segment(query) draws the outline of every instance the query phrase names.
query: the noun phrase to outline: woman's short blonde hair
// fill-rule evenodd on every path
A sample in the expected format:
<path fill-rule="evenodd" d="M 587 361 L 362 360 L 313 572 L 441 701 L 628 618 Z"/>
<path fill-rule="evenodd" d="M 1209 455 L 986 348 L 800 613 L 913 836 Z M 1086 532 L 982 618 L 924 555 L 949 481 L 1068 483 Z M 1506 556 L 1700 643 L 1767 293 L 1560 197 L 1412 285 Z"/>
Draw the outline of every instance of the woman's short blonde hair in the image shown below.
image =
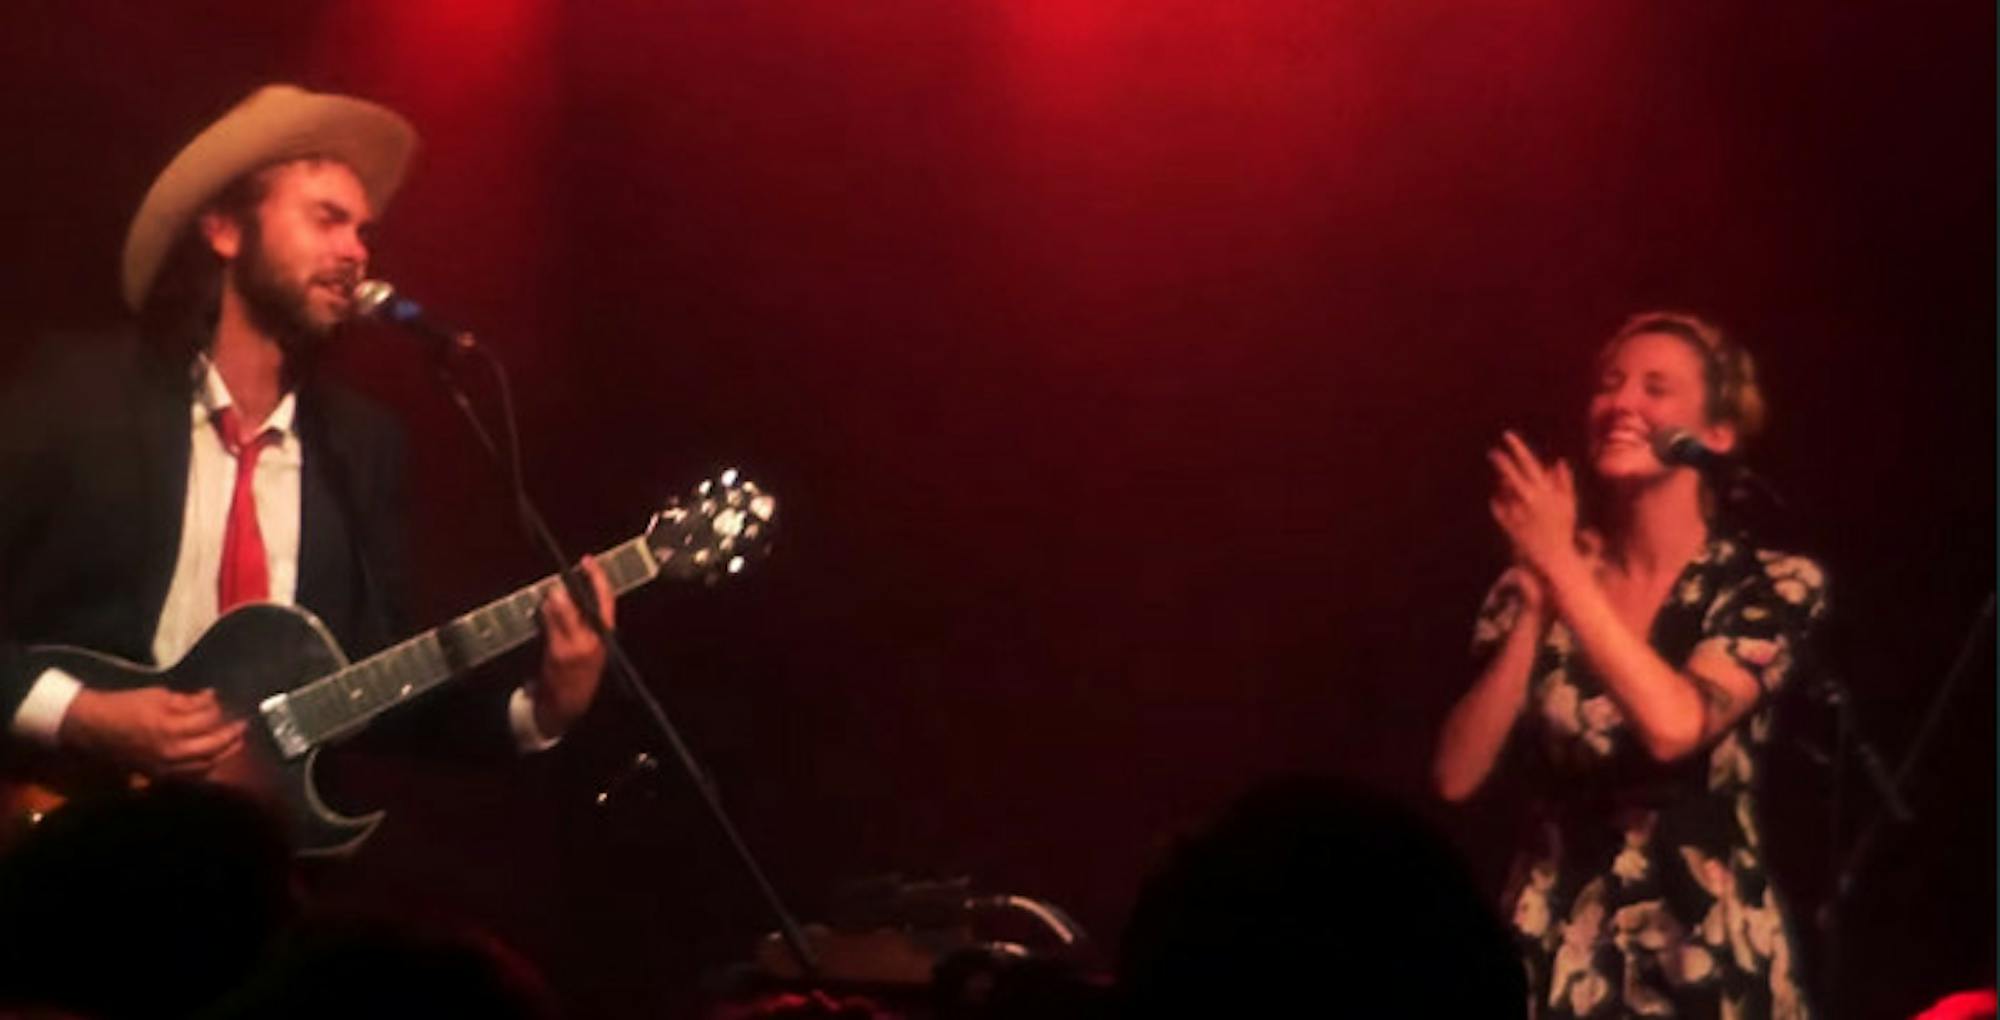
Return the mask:
<path fill-rule="evenodd" d="M 1728 339 L 1721 329 L 1699 316 L 1681 311 L 1649 311 L 1630 316 L 1605 345 L 1599 359 L 1609 358 L 1625 341 L 1643 334 L 1662 334 L 1679 338 L 1693 347 L 1702 359 L 1706 390 L 1704 408 L 1709 422 L 1732 425 L 1739 443 L 1762 431 L 1768 412 L 1757 380 L 1754 361 L 1748 352 Z"/>

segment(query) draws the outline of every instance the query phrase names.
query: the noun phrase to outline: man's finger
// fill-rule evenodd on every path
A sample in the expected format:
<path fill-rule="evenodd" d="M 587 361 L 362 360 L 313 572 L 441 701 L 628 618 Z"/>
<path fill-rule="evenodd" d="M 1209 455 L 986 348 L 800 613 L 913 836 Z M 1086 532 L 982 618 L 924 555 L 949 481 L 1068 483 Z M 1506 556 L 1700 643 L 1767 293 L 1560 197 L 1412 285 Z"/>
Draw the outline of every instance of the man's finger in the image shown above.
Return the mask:
<path fill-rule="evenodd" d="M 582 565 L 591 582 L 600 618 L 607 629 L 615 627 L 616 608 L 614 595 L 607 577 L 599 563 L 592 556 L 585 556 L 582 561 Z"/>
<path fill-rule="evenodd" d="M 552 641 L 568 641 L 580 624 L 576 608 L 564 585 L 559 580 L 551 588 L 542 605 L 542 618 L 545 636 Z"/>
<path fill-rule="evenodd" d="M 219 705 L 214 689 L 210 688 L 191 693 L 167 691 L 164 704 L 168 711 L 182 714 L 216 710 Z"/>
<path fill-rule="evenodd" d="M 242 751 L 245 742 L 240 736 L 212 753 L 171 760 L 163 764 L 159 771 L 165 774 L 203 778 L 208 777 L 220 763 L 234 756 Z"/>
<path fill-rule="evenodd" d="M 170 760 L 179 761 L 211 757 L 232 742 L 240 742 L 244 736 L 247 723 L 240 721 L 227 725 L 181 736 L 167 744 L 166 755 Z"/>
<path fill-rule="evenodd" d="M 173 738 L 186 738 L 226 728 L 233 723 L 219 708 L 211 707 L 200 711 L 168 716 L 163 722 L 162 731 Z"/>
<path fill-rule="evenodd" d="M 209 766 L 211 768 L 243 751 L 248 741 L 242 734 L 236 739 L 230 742 L 226 747 L 211 758 Z"/>

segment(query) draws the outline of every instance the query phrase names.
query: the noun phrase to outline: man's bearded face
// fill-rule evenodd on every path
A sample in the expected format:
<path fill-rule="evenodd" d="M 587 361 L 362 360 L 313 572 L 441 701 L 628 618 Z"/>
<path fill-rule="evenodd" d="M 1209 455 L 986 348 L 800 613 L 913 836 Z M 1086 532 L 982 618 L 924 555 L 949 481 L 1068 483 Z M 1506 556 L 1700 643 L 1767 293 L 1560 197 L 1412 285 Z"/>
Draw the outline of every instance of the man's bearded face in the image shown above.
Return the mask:
<path fill-rule="evenodd" d="M 352 289 L 366 269 L 368 251 L 364 233 L 370 222 L 366 195 L 352 171 L 338 162 L 303 160 L 271 168 L 263 201 L 242 220 L 240 249 L 228 265 L 229 279 L 255 324 L 293 354 L 308 354 L 352 313 Z"/>
<path fill-rule="evenodd" d="M 290 353 L 306 353 L 330 334 L 339 321 L 315 314 L 309 298 L 308 285 L 287 273 L 265 244 L 262 231 L 255 220 L 245 223 L 243 251 L 229 267 L 231 279 L 253 321 Z"/>

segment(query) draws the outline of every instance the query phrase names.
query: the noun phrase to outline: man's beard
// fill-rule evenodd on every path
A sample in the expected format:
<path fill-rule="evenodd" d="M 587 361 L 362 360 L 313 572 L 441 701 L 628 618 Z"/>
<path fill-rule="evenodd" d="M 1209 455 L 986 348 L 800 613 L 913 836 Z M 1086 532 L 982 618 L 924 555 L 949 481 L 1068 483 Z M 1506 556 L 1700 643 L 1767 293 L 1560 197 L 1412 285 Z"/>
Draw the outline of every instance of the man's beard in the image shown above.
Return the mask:
<path fill-rule="evenodd" d="M 261 331 L 275 340 L 285 355 L 286 371 L 295 378 L 303 375 L 317 358 L 337 325 L 316 322 L 309 311 L 307 290 L 312 281 L 301 284 L 288 280 L 268 256 L 254 220 L 245 227 L 240 255 L 228 267 L 231 279 L 253 324 Z"/>

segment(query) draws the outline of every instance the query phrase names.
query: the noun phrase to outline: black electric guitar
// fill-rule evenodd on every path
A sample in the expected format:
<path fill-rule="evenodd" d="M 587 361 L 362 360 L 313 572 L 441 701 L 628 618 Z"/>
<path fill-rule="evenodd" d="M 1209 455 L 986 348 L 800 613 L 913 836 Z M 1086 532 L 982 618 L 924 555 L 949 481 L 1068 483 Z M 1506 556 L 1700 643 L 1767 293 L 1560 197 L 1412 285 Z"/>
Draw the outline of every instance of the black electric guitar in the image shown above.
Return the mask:
<path fill-rule="evenodd" d="M 92 688 L 119 691 L 159 685 L 187 693 L 213 687 L 226 715 L 250 719 L 243 750 L 224 762 L 209 778 L 248 790 L 280 811 L 300 856 L 343 855 L 357 849 L 384 817 L 384 811 L 350 818 L 323 803 L 314 786 L 313 765 L 321 748 L 360 731 L 375 719 L 538 635 L 538 607 L 558 578 L 551 576 L 361 661 L 350 663 L 322 622 L 304 609 L 266 602 L 243 605 L 221 616 L 177 663 L 161 670 L 70 646 L 39 646 L 26 650 L 28 675 L 56 667 Z M 654 515 L 645 533 L 596 556 L 613 590 L 621 594 L 661 577 L 712 582 L 739 571 L 768 547 L 776 500 L 731 470 Z M 93 785 L 143 781 L 50 757 L 18 761 L 0 791 L 8 818 L 19 825 Z"/>

